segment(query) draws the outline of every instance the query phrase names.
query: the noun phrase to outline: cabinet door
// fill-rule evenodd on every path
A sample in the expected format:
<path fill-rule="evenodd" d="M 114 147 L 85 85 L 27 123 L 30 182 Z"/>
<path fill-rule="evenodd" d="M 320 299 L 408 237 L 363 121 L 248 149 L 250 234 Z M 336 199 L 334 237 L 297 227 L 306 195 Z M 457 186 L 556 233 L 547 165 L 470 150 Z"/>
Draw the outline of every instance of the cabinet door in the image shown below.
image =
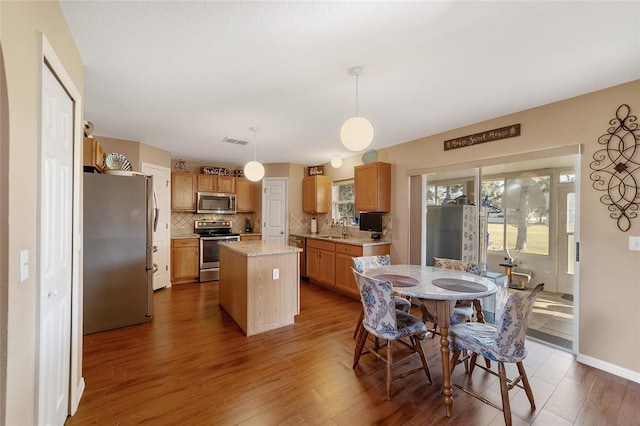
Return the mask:
<path fill-rule="evenodd" d="M 320 277 L 320 250 L 313 248 L 308 247 L 306 253 L 306 258 L 307 274 L 308 278 L 314 280 L 319 281 Z"/>
<path fill-rule="evenodd" d="M 196 211 L 196 174 L 176 173 L 172 173 L 172 182 L 171 205 L 172 210 L 183 211 Z"/>
<path fill-rule="evenodd" d="M 389 163 L 376 162 L 360 166 L 354 167 L 355 205 L 357 211 L 371 212 L 369 211 L 390 212 L 390 201 L 391 171 Z"/>
<path fill-rule="evenodd" d="M 319 265 L 320 269 L 319 274 L 319 281 L 324 284 L 331 286 L 335 286 L 335 254 L 336 253 L 322 250 L 320 252 L 320 258 Z"/>
<path fill-rule="evenodd" d="M 303 211 L 307 213 L 329 213 L 329 189 L 330 191 L 329 179 L 327 176 L 319 175 L 313 176 L 305 177 L 302 184 Z"/>
<path fill-rule="evenodd" d="M 172 243 L 172 281 L 188 279 L 197 279 L 199 276 L 199 239 L 184 239 L 182 240 L 174 240 Z"/>
<path fill-rule="evenodd" d="M 236 201 L 236 208 L 237 212 L 255 212 L 256 208 L 256 184 L 246 179 L 238 178 L 236 181 L 236 192 L 237 196 Z"/>
<path fill-rule="evenodd" d="M 217 192 L 216 187 L 216 176 L 212 175 L 205 175 L 199 174 L 201 175 L 197 175 L 197 192 Z"/>
<path fill-rule="evenodd" d="M 354 275 L 351 270 L 353 266 L 352 256 L 344 254 L 336 254 L 335 265 L 335 275 L 336 287 L 342 291 L 351 295 L 359 297 L 359 291 L 356 284 Z"/>
<path fill-rule="evenodd" d="M 217 176 L 217 192 L 224 193 L 231 193 L 236 194 L 236 178 L 229 176 Z"/>

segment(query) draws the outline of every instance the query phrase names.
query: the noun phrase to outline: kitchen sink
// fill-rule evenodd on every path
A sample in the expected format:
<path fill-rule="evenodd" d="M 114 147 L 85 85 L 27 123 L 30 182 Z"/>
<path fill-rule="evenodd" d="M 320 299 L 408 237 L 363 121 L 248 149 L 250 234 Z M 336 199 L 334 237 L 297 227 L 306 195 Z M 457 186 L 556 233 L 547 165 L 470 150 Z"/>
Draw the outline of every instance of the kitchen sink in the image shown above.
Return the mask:
<path fill-rule="evenodd" d="M 344 237 L 338 236 L 327 235 L 325 236 L 319 236 L 319 238 L 328 239 L 344 239 Z"/>

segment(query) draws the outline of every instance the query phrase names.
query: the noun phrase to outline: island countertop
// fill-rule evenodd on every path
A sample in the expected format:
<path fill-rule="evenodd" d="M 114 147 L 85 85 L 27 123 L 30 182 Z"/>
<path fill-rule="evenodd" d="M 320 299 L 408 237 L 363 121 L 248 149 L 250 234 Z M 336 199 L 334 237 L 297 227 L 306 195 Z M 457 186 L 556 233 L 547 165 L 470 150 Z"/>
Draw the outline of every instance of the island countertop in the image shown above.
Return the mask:
<path fill-rule="evenodd" d="M 260 256 L 278 254 L 303 252 L 301 248 L 280 244 L 262 240 L 253 240 L 251 241 L 232 241 L 219 243 L 219 245 L 224 246 L 232 251 L 245 256 Z"/>

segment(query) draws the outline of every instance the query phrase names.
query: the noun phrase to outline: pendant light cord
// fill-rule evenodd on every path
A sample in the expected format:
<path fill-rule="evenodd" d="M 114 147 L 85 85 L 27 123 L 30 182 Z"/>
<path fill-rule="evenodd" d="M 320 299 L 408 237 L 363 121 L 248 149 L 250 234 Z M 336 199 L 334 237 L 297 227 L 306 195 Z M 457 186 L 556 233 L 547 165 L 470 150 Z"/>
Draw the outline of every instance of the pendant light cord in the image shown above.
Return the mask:
<path fill-rule="evenodd" d="M 356 74 L 356 104 L 355 115 L 357 118 L 358 114 L 358 80 L 359 76 L 360 75 Z"/>

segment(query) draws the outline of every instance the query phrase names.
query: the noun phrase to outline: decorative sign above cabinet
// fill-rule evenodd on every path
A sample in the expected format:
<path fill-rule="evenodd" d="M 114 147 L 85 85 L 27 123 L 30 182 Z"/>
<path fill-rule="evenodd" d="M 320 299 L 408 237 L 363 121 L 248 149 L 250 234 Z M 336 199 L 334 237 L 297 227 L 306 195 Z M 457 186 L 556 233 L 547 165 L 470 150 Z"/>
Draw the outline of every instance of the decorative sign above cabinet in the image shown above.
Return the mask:
<path fill-rule="evenodd" d="M 513 137 L 520 136 L 520 124 L 514 124 L 506 127 L 495 129 L 458 138 L 444 141 L 444 151 L 465 147 L 487 142 Z"/>
<path fill-rule="evenodd" d="M 313 166 L 308 168 L 308 176 L 323 175 L 324 175 L 324 166 Z"/>
<path fill-rule="evenodd" d="M 203 166 L 202 169 L 202 173 L 206 175 L 230 176 L 229 168 L 217 167 Z"/>

